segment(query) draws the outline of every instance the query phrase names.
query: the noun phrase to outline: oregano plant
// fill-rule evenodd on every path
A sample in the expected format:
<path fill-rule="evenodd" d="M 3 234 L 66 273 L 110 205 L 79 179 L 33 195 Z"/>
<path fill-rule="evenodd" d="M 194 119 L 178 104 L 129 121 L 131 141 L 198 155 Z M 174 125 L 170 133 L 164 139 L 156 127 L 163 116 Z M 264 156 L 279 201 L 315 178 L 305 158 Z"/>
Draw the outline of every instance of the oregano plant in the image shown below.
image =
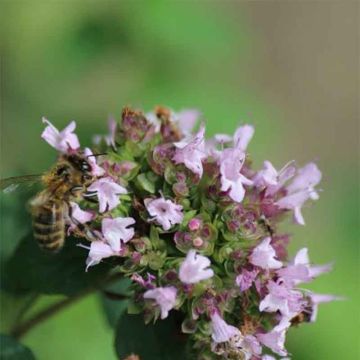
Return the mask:
<path fill-rule="evenodd" d="M 322 175 L 314 161 L 299 167 L 292 160 L 278 169 L 266 159 L 260 169 L 253 166 L 248 147 L 254 133 L 253 126 L 245 124 L 236 129 L 234 135 L 218 134 L 210 138 L 205 138 L 206 126 L 197 110 L 185 110 L 177 113 L 160 105 L 153 112 L 147 113 L 127 107 L 123 109 L 120 121 L 109 120 L 109 134 L 94 136 L 93 147 L 83 149 L 75 132 L 75 121 L 60 131 L 45 118 L 42 138 L 59 153 L 59 159 L 84 159 L 81 169 L 87 176 L 79 194 L 62 198 L 66 206 L 63 222 L 66 243 L 56 252 L 45 252 L 38 245 L 31 232 L 21 240 L 12 255 L 2 266 L 2 289 L 19 297 L 44 294 L 63 294 L 66 298 L 24 320 L 19 316 L 7 335 L 1 336 L 1 359 L 33 359 L 34 355 L 17 341 L 34 327 L 86 295 L 95 292 L 101 293 L 103 310 L 114 333 L 115 351 L 119 359 L 159 360 L 164 359 L 248 359 L 255 360 L 288 359 L 292 356 L 285 347 L 286 334 L 298 325 L 316 321 L 318 304 L 338 299 L 334 295 L 315 294 L 302 286 L 331 269 L 331 264 L 312 265 L 306 248 L 302 248 L 292 257 L 288 256 L 287 249 L 291 236 L 281 231 L 279 225 L 290 217 L 296 225 L 306 225 L 301 208 L 307 203 L 319 199 L 317 188 Z M 55 163 L 51 173 L 64 174 Z M 61 178 L 60 187 L 70 180 L 69 176 Z M 43 187 L 49 186 L 45 174 L 42 178 Z"/>

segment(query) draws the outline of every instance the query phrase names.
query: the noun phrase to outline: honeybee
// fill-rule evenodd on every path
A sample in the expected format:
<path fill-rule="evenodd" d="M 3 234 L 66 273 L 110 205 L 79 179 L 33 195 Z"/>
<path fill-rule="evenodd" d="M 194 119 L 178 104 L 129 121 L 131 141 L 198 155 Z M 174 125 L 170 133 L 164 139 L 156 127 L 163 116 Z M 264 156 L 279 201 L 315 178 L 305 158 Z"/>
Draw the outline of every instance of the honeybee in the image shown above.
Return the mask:
<path fill-rule="evenodd" d="M 85 232 L 84 236 L 88 238 L 92 237 L 91 231 L 86 229 L 84 225 L 78 224 L 72 219 L 70 201 L 78 199 L 86 195 L 86 189 L 95 179 L 91 172 L 91 165 L 88 161 L 87 157 L 82 154 L 65 154 L 60 156 L 56 164 L 47 172 L 42 175 L 33 175 L 20 177 L 16 177 L 0 180 L 0 188 L 7 192 L 13 191 L 20 183 L 35 182 L 39 181 L 44 185 L 44 189 L 36 195 L 29 203 L 29 209 L 32 216 L 33 231 L 34 237 L 42 249 L 52 253 L 56 253 L 63 247 L 66 234 L 66 225 L 71 223 L 76 225 L 79 231 Z"/>

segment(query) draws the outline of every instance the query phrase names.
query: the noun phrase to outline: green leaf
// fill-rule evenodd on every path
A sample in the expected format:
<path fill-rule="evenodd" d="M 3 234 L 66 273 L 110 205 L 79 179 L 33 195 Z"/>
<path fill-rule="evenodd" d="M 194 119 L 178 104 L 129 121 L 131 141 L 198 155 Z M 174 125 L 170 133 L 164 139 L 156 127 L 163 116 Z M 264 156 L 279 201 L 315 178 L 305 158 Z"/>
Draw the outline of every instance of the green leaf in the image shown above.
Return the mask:
<path fill-rule="evenodd" d="M 127 278 L 124 278 L 110 285 L 105 288 L 101 295 L 101 301 L 104 312 L 109 325 L 114 328 L 122 314 L 126 312 L 127 308 L 128 308 L 129 300 L 125 300 L 119 299 L 123 296 L 130 296 L 131 293 L 129 289 L 131 282 L 131 280 Z M 117 300 L 116 295 L 120 295 Z M 112 293 L 115 296 L 111 296 Z"/>
<path fill-rule="evenodd" d="M 182 225 L 183 227 L 187 226 L 188 222 L 195 217 L 195 216 L 197 212 L 197 210 L 191 210 L 185 213 L 183 218 Z"/>
<path fill-rule="evenodd" d="M 0 360 L 35 360 L 34 356 L 30 349 L 21 344 L 15 339 L 11 336 L 0 334 Z"/>
<path fill-rule="evenodd" d="M 138 188 L 152 194 L 156 193 L 155 192 L 155 185 L 154 181 L 149 180 L 145 173 L 142 173 L 136 177 L 136 184 Z"/>
<path fill-rule="evenodd" d="M 95 286 L 103 279 L 111 268 L 109 261 L 101 263 L 85 272 L 85 262 L 87 257 L 88 251 L 77 246 L 79 239 L 71 238 L 67 238 L 63 249 L 57 254 L 48 254 L 40 250 L 32 235 L 29 235 L 23 238 L 13 255 L 4 265 L 1 274 L 1 284 L 2 288 L 12 293 L 23 293 L 29 291 L 46 294 L 62 294 L 70 296 L 88 288 Z"/>
<path fill-rule="evenodd" d="M 120 319 L 116 331 L 115 346 L 118 357 L 121 359 L 133 353 L 138 355 L 143 360 L 182 360 L 188 358 L 185 356 L 186 336 L 180 333 L 182 320 L 180 314 L 173 311 L 167 319 L 159 320 L 154 324 L 145 325 L 144 320 L 142 315 L 134 315 L 124 314 Z"/>

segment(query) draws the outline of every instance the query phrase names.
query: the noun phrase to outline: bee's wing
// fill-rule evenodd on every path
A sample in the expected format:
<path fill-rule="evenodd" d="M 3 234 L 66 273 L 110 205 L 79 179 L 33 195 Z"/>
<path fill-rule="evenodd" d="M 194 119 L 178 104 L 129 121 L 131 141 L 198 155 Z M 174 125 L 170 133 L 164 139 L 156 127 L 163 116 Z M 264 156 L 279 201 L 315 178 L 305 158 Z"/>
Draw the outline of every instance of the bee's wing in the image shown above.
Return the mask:
<path fill-rule="evenodd" d="M 42 175 L 29 175 L 25 176 L 13 177 L 2 179 L 0 179 L 0 190 L 4 192 L 5 193 L 9 193 L 15 190 L 21 185 L 26 184 L 31 185 L 35 183 L 40 182 L 41 180 Z"/>

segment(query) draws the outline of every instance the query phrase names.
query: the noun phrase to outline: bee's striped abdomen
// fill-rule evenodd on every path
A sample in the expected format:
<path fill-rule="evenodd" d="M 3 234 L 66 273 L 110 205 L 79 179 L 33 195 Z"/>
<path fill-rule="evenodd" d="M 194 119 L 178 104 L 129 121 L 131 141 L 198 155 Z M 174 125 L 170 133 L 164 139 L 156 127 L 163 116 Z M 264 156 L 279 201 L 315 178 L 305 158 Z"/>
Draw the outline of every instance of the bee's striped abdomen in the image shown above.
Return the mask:
<path fill-rule="evenodd" d="M 33 228 L 34 236 L 41 248 L 50 252 L 56 252 L 61 249 L 64 243 L 65 235 L 64 207 L 62 202 L 61 202 L 51 200 L 37 207 L 36 206 L 36 211 L 33 211 Z"/>

